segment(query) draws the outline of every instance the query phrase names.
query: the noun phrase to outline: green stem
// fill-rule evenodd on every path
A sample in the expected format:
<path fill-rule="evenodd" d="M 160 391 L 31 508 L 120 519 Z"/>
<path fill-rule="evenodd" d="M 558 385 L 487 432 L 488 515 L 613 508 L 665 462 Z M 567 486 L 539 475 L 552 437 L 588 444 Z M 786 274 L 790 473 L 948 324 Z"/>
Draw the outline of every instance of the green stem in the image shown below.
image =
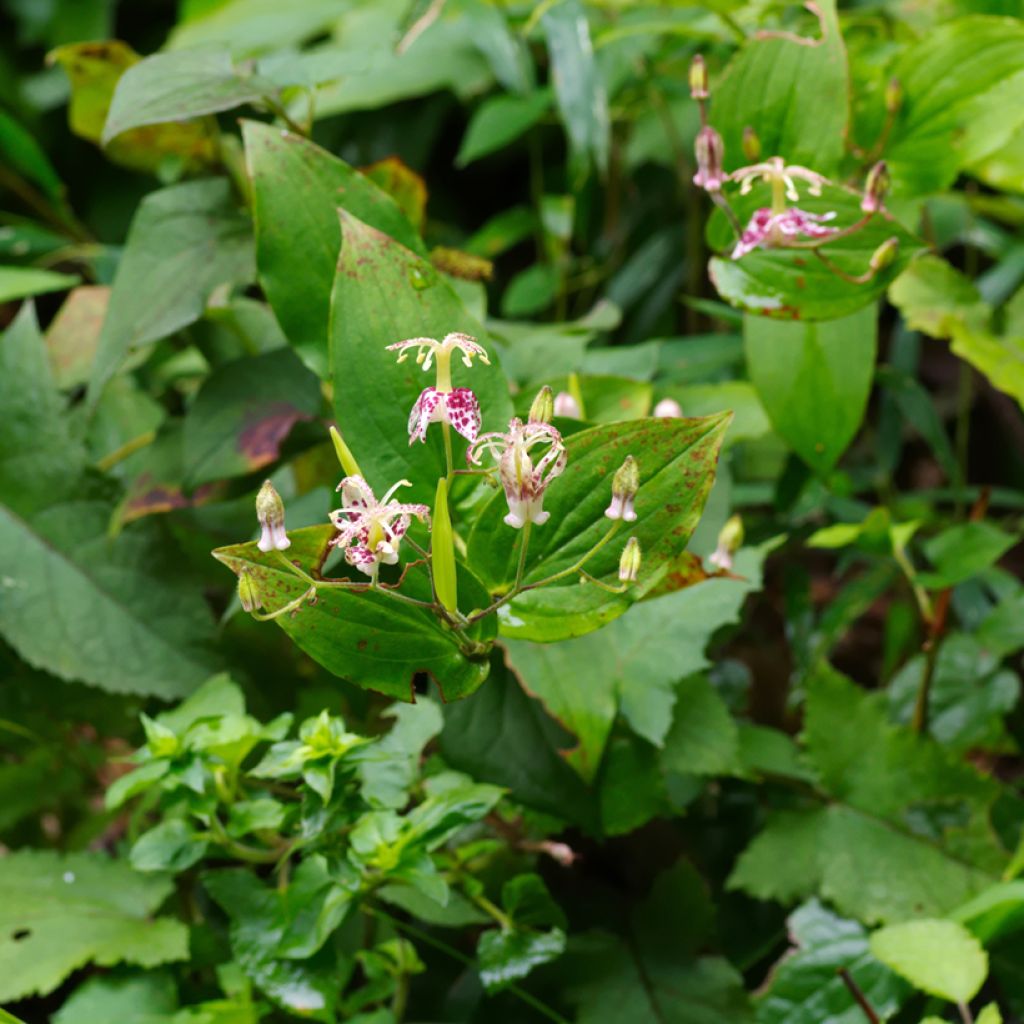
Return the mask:
<path fill-rule="evenodd" d="M 316 588 L 312 587 L 301 595 L 275 611 L 270 613 L 264 614 L 254 610 L 250 613 L 255 620 L 260 621 L 271 621 L 295 610 L 316 593 Z"/>
<path fill-rule="evenodd" d="M 516 591 L 521 587 L 524 574 L 526 559 L 528 551 L 532 521 L 528 519 L 524 525 L 521 537 L 521 542 L 514 587 Z"/>
<path fill-rule="evenodd" d="M 450 488 L 454 471 L 454 462 L 450 426 L 447 421 L 442 420 L 442 432 L 444 443 L 446 462 L 446 480 L 449 488 Z"/>

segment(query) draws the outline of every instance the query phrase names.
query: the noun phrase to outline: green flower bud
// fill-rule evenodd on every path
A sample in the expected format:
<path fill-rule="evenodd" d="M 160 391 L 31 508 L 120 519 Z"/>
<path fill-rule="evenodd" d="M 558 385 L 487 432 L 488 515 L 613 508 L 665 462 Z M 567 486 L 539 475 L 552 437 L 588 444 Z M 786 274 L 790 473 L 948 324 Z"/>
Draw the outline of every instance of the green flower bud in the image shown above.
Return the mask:
<path fill-rule="evenodd" d="M 640 484 L 639 467 L 637 462 L 633 456 L 629 454 L 614 475 L 612 483 L 612 500 L 604 515 L 611 519 L 620 519 L 631 522 L 637 518 L 633 503 Z"/>
<path fill-rule="evenodd" d="M 329 431 L 336 455 L 347 477 L 357 476 L 362 477 L 363 475 L 351 451 L 346 444 L 340 433 L 335 426 L 331 424 Z"/>
<path fill-rule="evenodd" d="M 244 611 L 248 613 L 262 608 L 262 599 L 255 581 L 247 568 L 243 568 L 239 574 L 237 590 L 239 600 Z"/>
<path fill-rule="evenodd" d="M 703 56 L 697 53 L 692 60 L 689 71 L 689 82 L 691 97 L 696 100 L 705 100 L 709 97 L 707 71 Z"/>
<path fill-rule="evenodd" d="M 884 102 L 886 111 L 891 115 L 897 113 L 902 106 L 903 98 L 903 94 L 902 85 L 899 79 L 894 77 L 889 80 L 886 87 L 884 95 Z"/>
<path fill-rule="evenodd" d="M 270 480 L 266 480 L 257 495 L 256 504 L 257 517 L 261 528 L 261 536 L 257 545 L 260 551 L 265 552 L 287 549 L 291 544 L 285 530 L 285 511 L 282 499 Z"/>
<path fill-rule="evenodd" d="M 742 136 L 742 147 L 745 157 L 749 163 L 753 164 L 759 161 L 761 153 L 761 143 L 753 127 L 748 125 L 744 128 Z"/>
<path fill-rule="evenodd" d="M 438 599 L 446 610 L 454 613 L 457 609 L 457 582 L 453 535 L 448 504 L 447 481 L 443 476 L 438 482 L 432 521 L 431 564 L 434 586 Z"/>
<path fill-rule="evenodd" d="M 637 580 L 642 560 L 642 555 L 638 539 L 634 536 L 629 538 L 621 554 L 619 566 L 619 578 L 621 582 L 633 582 Z"/>
<path fill-rule="evenodd" d="M 743 543 L 744 533 L 742 518 L 738 515 L 733 515 L 727 521 L 720 532 L 716 550 L 709 558 L 710 563 L 720 569 L 726 571 L 731 570 L 733 565 L 733 556 Z"/>
<path fill-rule="evenodd" d="M 897 255 L 899 246 L 899 241 L 897 237 L 892 237 L 881 243 L 871 256 L 869 265 L 872 272 L 877 273 L 891 265 L 894 261 Z"/>
<path fill-rule="evenodd" d="M 550 423 L 554 413 L 554 399 L 552 389 L 545 384 L 537 394 L 530 408 L 527 422 L 534 423 Z"/>
<path fill-rule="evenodd" d="M 861 205 L 861 210 L 866 213 L 874 213 L 880 211 L 883 207 L 883 202 L 890 186 L 890 177 L 885 161 L 879 161 L 871 169 L 868 175 Z"/>

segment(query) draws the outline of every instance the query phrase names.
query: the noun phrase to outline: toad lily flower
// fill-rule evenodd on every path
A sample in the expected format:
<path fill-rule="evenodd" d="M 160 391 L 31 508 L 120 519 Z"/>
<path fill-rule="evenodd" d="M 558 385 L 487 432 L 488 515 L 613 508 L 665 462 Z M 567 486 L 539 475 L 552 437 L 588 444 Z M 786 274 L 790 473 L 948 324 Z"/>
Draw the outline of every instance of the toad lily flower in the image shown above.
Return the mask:
<path fill-rule="evenodd" d="M 435 422 L 448 423 L 461 435 L 471 442 L 476 439 L 482 421 L 478 400 L 472 390 L 467 388 L 453 388 L 451 378 L 451 359 L 453 351 L 460 350 L 464 366 L 470 367 L 475 356 L 486 364 L 490 364 L 485 349 L 471 336 L 460 333 L 450 333 L 441 341 L 424 337 L 412 338 L 387 346 L 387 350 L 398 352 L 399 364 L 406 359 L 410 350 L 416 350 L 416 360 L 426 371 L 436 362 L 436 386 L 424 388 L 411 410 L 408 426 L 410 445 L 417 440 L 424 442 L 429 424 Z"/>
<path fill-rule="evenodd" d="M 756 181 L 761 180 L 772 185 L 774 200 L 776 192 L 793 202 L 798 201 L 800 197 L 795 182 L 801 180 L 806 183 L 808 195 L 817 196 L 821 195 L 822 186 L 827 183 L 827 179 L 818 173 L 799 165 L 786 165 L 781 157 L 776 157 L 738 169 L 729 175 L 730 180 L 740 183 L 740 195 L 748 194 Z"/>
<path fill-rule="evenodd" d="M 488 450 L 498 463 L 499 475 L 510 511 L 504 518 L 506 524 L 518 530 L 528 522 L 539 526 L 547 521 L 550 514 L 542 509 L 544 493 L 551 481 L 562 473 L 567 461 L 567 453 L 559 431 L 549 423 L 533 421 L 524 425 L 520 419 L 515 418 L 510 421 L 507 433 L 495 432 L 480 435 L 467 451 L 467 461 L 479 466 L 481 453 Z M 543 446 L 547 449 L 534 466 L 531 450 Z"/>
<path fill-rule="evenodd" d="M 398 551 L 401 539 L 407 531 L 413 516 L 429 524 L 429 507 L 422 504 L 405 504 L 391 499 L 398 487 L 411 485 L 408 481 L 400 481 L 390 488 L 379 502 L 366 481 L 361 476 L 350 476 L 343 479 L 338 488 L 342 496 L 342 509 L 330 512 L 330 519 L 339 532 L 331 543 L 343 547 L 346 561 L 367 575 L 376 578 L 380 563 L 393 564 L 398 561 Z"/>
<path fill-rule="evenodd" d="M 834 212 L 815 214 L 795 208 L 786 209 L 777 214 L 767 207 L 756 210 L 730 254 L 733 260 L 738 259 L 757 248 L 772 248 L 785 247 L 791 239 L 801 236 L 809 238 L 826 238 L 835 233 L 835 229 L 824 226 L 824 222 L 830 221 L 836 216 Z"/>

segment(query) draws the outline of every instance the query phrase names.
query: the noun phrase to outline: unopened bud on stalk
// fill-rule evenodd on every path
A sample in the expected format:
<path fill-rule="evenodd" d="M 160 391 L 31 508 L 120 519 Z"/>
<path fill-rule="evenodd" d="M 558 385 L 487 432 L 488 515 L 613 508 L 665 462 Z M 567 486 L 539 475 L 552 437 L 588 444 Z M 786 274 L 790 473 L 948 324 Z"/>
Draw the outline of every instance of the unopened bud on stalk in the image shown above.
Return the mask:
<path fill-rule="evenodd" d="M 861 210 L 866 213 L 874 213 L 880 211 L 883 207 L 883 202 L 890 185 L 890 176 L 885 161 L 878 161 L 869 172 L 861 205 Z"/>
<path fill-rule="evenodd" d="M 270 481 L 266 479 L 257 496 L 256 503 L 257 516 L 261 529 L 261 536 L 257 545 L 260 551 L 285 550 L 291 545 L 285 529 L 285 511 L 282 499 Z"/>
<path fill-rule="evenodd" d="M 444 608 L 450 612 L 457 611 L 457 582 L 453 535 L 448 504 L 446 477 L 441 477 L 438 482 L 433 512 L 431 532 L 431 568 L 434 586 L 438 599 Z"/>
<path fill-rule="evenodd" d="M 707 71 L 704 59 L 701 54 L 696 54 L 692 60 L 689 69 L 689 82 L 691 97 L 696 100 L 706 100 L 709 96 Z"/>
<path fill-rule="evenodd" d="M 897 113 L 902 105 L 903 99 L 903 93 L 901 81 L 898 78 L 892 77 L 887 84 L 884 95 L 884 102 L 886 111 L 891 115 Z"/>
<path fill-rule="evenodd" d="M 621 582 L 633 582 L 637 580 L 642 560 L 642 555 L 638 539 L 634 536 L 629 538 L 621 554 L 619 568 L 619 578 Z"/>
<path fill-rule="evenodd" d="M 761 152 L 761 145 L 760 140 L 753 127 L 748 125 L 744 128 L 742 136 L 742 147 L 744 155 L 748 162 L 752 164 L 759 162 Z"/>
<path fill-rule="evenodd" d="M 898 238 L 892 237 L 880 244 L 872 255 L 869 264 L 871 271 L 876 274 L 891 265 L 897 256 L 899 245 Z"/>
<path fill-rule="evenodd" d="M 628 522 L 636 521 L 637 516 L 633 505 L 640 483 L 638 463 L 633 456 L 629 454 L 614 475 L 612 483 L 612 500 L 604 515 L 612 520 L 621 519 Z"/>
<path fill-rule="evenodd" d="M 362 473 L 351 451 L 346 444 L 342 436 L 335 426 L 331 425 L 329 431 L 337 457 L 344 471 L 346 477 L 357 476 L 362 477 Z"/>
<path fill-rule="evenodd" d="M 743 543 L 744 533 L 742 518 L 738 515 L 733 515 L 727 521 L 720 532 L 716 549 L 709 557 L 709 562 L 718 568 L 727 571 L 732 569 L 733 563 L 733 556 Z"/>
<path fill-rule="evenodd" d="M 238 577 L 237 593 L 243 610 L 248 613 L 262 608 L 262 600 L 256 584 L 247 568 L 243 568 Z"/>
<path fill-rule="evenodd" d="M 697 171 L 693 178 L 693 184 L 710 192 L 718 192 L 727 178 L 723 168 L 724 146 L 721 136 L 713 127 L 705 126 L 698 133 L 695 139 L 695 152 Z"/>
<path fill-rule="evenodd" d="M 580 406 L 576 399 L 568 391 L 561 391 L 555 397 L 553 403 L 553 415 L 561 417 L 575 419 L 581 419 L 582 417 Z"/>
<path fill-rule="evenodd" d="M 655 417 L 670 418 L 683 418 L 683 411 L 681 405 L 674 398 L 664 398 L 655 405 L 652 414 Z"/>
<path fill-rule="evenodd" d="M 544 385 L 534 399 L 528 414 L 528 423 L 550 423 L 554 412 L 554 397 L 550 386 Z"/>

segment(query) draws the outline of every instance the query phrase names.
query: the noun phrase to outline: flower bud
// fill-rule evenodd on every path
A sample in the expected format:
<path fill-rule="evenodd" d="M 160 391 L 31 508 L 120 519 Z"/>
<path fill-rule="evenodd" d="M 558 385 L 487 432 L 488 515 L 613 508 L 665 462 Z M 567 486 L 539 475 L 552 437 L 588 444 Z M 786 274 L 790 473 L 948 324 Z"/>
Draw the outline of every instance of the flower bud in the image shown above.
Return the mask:
<path fill-rule="evenodd" d="M 726 179 L 723 167 L 724 146 L 720 135 L 713 127 L 705 126 L 698 133 L 695 140 L 695 151 L 697 171 L 693 178 L 693 184 L 710 192 L 719 191 Z"/>
<path fill-rule="evenodd" d="M 742 147 L 744 155 L 748 162 L 752 164 L 759 161 L 761 153 L 761 143 L 753 127 L 748 125 L 744 128 L 742 136 Z"/>
<path fill-rule="evenodd" d="M 362 473 L 351 451 L 346 444 L 342 436 L 335 426 L 331 425 L 329 429 L 330 436 L 338 459 L 347 477 L 357 476 L 362 477 Z"/>
<path fill-rule="evenodd" d="M 696 100 L 706 100 L 709 96 L 707 71 L 704 59 L 701 54 L 696 54 L 692 60 L 689 69 L 689 85 L 692 98 Z"/>
<path fill-rule="evenodd" d="M 528 423 L 550 423 L 555 410 L 553 394 L 551 388 L 545 384 L 537 394 L 530 408 L 528 418 Z"/>
<path fill-rule="evenodd" d="M 266 479 L 257 496 L 256 503 L 257 516 L 261 529 L 261 536 L 257 545 L 260 551 L 285 550 L 291 545 L 285 529 L 285 512 L 282 499 L 270 481 Z"/>
<path fill-rule="evenodd" d="M 620 519 L 630 522 L 635 521 L 637 517 L 633 505 L 640 483 L 638 462 L 629 454 L 614 475 L 612 483 L 612 500 L 604 515 L 613 520 Z"/>
<path fill-rule="evenodd" d="M 652 414 L 655 417 L 668 418 L 683 418 L 683 410 L 679 403 L 673 398 L 664 398 L 655 405 Z"/>
<path fill-rule="evenodd" d="M 891 237 L 879 245 L 872 255 L 869 264 L 870 268 L 873 273 L 877 273 L 891 265 L 894 261 L 898 252 L 899 244 L 899 240 L 895 237 Z"/>
<path fill-rule="evenodd" d="M 898 78 L 892 77 L 887 84 L 884 95 L 884 100 L 885 108 L 888 114 L 893 115 L 897 113 L 902 105 L 903 99 L 903 93 L 901 81 Z"/>
<path fill-rule="evenodd" d="M 438 481 L 433 512 L 431 534 L 431 569 L 434 586 L 438 599 L 444 608 L 450 612 L 457 611 L 457 581 L 453 534 L 448 503 L 446 477 L 441 477 Z"/>
<path fill-rule="evenodd" d="M 744 533 L 742 518 L 738 515 L 733 515 L 727 521 L 720 532 L 716 549 L 709 558 L 709 562 L 721 570 L 728 571 L 732 569 L 733 563 L 733 556 L 743 543 Z"/>
<path fill-rule="evenodd" d="M 866 213 L 875 213 L 883 208 L 883 201 L 890 185 L 890 178 L 885 161 L 879 161 L 871 169 L 868 175 L 861 205 L 861 210 Z"/>
<path fill-rule="evenodd" d="M 451 276 L 470 281 L 490 281 L 493 276 L 493 264 L 490 260 L 453 248 L 438 246 L 430 251 L 430 260 L 434 267 Z"/>
<path fill-rule="evenodd" d="M 582 415 L 579 403 L 568 391 L 561 391 L 555 397 L 553 403 L 553 414 L 560 417 L 576 419 L 582 419 Z"/>
<path fill-rule="evenodd" d="M 248 569 L 244 567 L 239 575 L 237 590 L 239 600 L 244 611 L 248 613 L 262 608 L 262 600 L 257 586 Z"/>
<path fill-rule="evenodd" d="M 629 538 L 621 554 L 619 566 L 619 578 L 621 582 L 633 582 L 637 580 L 642 560 L 642 555 L 638 539 L 634 536 Z"/>

